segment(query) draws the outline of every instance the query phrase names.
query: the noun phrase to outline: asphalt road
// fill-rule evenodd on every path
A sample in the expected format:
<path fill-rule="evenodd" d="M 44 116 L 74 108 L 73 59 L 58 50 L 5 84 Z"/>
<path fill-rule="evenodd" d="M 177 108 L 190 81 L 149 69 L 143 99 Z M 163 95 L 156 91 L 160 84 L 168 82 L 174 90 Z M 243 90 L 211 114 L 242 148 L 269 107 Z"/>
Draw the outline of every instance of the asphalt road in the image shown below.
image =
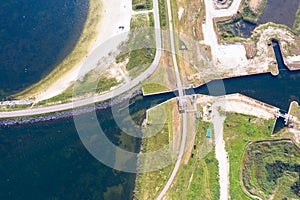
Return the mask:
<path fill-rule="evenodd" d="M 156 52 L 154 60 L 152 64 L 141 74 L 133 80 L 110 92 L 105 94 L 92 97 L 86 99 L 68 103 L 46 107 L 38 108 L 27 109 L 15 111 L 4 112 L 0 112 L 0 118 L 7 118 L 27 116 L 34 115 L 44 114 L 61 111 L 68 110 L 78 107 L 84 106 L 90 104 L 107 100 L 118 96 L 127 91 L 128 91 L 139 84 L 144 80 L 148 78 L 156 69 L 159 63 L 161 56 L 161 49 L 162 45 L 161 40 L 161 35 L 159 15 L 158 0 L 153 0 L 154 25 L 155 29 L 156 47 Z"/>
<path fill-rule="evenodd" d="M 157 198 L 158 200 L 162 199 L 172 183 L 178 171 L 182 158 L 185 148 L 186 138 L 187 120 L 187 116 L 185 112 L 183 112 L 182 117 L 182 127 L 181 144 L 177 160 L 175 166 L 169 179 L 161 192 Z M 177 82 L 177 86 L 179 93 L 179 99 L 184 99 L 184 97 L 181 80 L 180 77 L 178 66 L 176 58 L 175 46 L 173 29 L 172 18 L 172 14 L 170 0 L 167 0 L 167 4 L 169 21 L 170 36 L 171 46 L 172 60 L 173 58 L 174 67 L 176 75 Z"/>
<path fill-rule="evenodd" d="M 212 0 L 205 0 L 206 10 L 206 23 L 204 27 L 211 34 L 215 36 L 209 37 L 211 41 L 207 42 L 210 44 L 217 44 L 217 38 L 214 29 L 213 22 L 213 18 L 226 16 L 230 16 L 236 13 L 242 0 L 234 0 L 232 4 L 229 9 L 216 10 L 214 9 Z M 157 199 L 162 200 L 165 194 L 171 185 L 178 171 L 179 167 L 181 163 L 182 157 L 185 149 L 187 125 L 187 116 L 185 112 L 182 115 L 182 130 L 181 145 L 177 161 L 170 177 Z M 179 91 L 179 99 L 184 99 L 184 96 L 177 63 L 175 52 L 175 47 L 173 30 L 172 17 L 171 11 L 170 0 L 167 0 L 168 15 L 169 17 L 170 36 L 172 56 L 173 61 L 176 75 L 178 91 Z M 225 198 L 221 197 L 224 199 L 227 197 L 225 192 Z"/>

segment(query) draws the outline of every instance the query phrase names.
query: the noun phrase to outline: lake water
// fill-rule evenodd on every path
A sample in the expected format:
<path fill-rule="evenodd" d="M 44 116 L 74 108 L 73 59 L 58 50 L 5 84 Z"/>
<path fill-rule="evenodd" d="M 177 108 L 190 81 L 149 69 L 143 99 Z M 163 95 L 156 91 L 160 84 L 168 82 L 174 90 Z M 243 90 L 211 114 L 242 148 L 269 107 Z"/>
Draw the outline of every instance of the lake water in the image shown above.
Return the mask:
<path fill-rule="evenodd" d="M 0 199 L 52 199 L 56 198 L 61 199 L 131 199 L 134 186 L 135 174 L 120 172 L 107 167 L 99 162 L 89 154 L 82 144 L 77 134 L 72 117 L 68 118 L 46 122 L 6 128 L 0 128 Z M 300 71 L 289 72 L 283 64 L 279 46 L 274 47 L 278 62 L 280 66 L 280 73 L 277 77 L 270 74 L 263 74 L 212 81 L 205 85 L 196 88 L 193 92 L 204 94 L 217 95 L 240 93 L 281 108 L 283 112 L 287 110 L 290 102 L 294 100 L 300 101 Z M 108 138 L 115 144 L 129 151 L 138 152 L 140 141 L 122 132 L 118 127 L 113 119 L 112 113 L 110 108 L 97 111 L 98 121 Z M 137 124 L 141 124 L 145 116 L 145 110 L 157 104 L 165 101 L 175 96 L 173 93 L 167 93 L 154 96 L 143 97 L 139 96 L 132 100 L 129 107 L 131 116 Z M 122 108 L 127 105 L 118 105 L 120 109 L 119 119 L 122 119 Z M 221 88 L 225 88 L 224 92 L 221 90 L 216 90 L 209 92 L 208 88 Z M 122 123 L 128 123 L 128 117 L 124 117 Z M 277 128 L 282 128 L 282 122 Z"/>
<path fill-rule="evenodd" d="M 1 1 L 0 18 L 0 67 L 1 71 L 0 76 L 0 98 L 21 90 L 40 80 L 59 64 L 72 50 L 76 43 L 80 35 L 87 16 L 89 6 L 89 2 L 84 0 L 15 0 L 13 1 Z"/>
<path fill-rule="evenodd" d="M 79 138 L 72 118 L 68 118 L 44 123 L 39 123 L 23 126 L 18 126 L 7 128 L 0 128 L 0 199 L 101 199 L 130 199 L 134 187 L 135 175 L 116 171 L 102 164 L 89 154 L 81 142 Z M 111 120 L 111 114 L 107 109 L 98 113 L 99 120 L 108 138 L 116 144 L 126 144 L 125 150 L 136 151 L 139 143 L 132 137 L 123 136 L 120 140 L 121 131 L 117 129 L 117 125 Z"/>
<path fill-rule="evenodd" d="M 120 172 L 107 167 L 99 162 L 88 153 L 79 138 L 72 118 L 70 118 L 19 126 L 0 128 L 0 199 L 131 199 L 134 185 L 135 174 Z M 6 92 L 11 92 L 27 86 L 23 85 L 24 80 L 28 83 L 36 81 L 36 76 L 42 77 L 46 73 L 52 69 L 54 63 L 63 58 L 76 42 L 82 27 L 73 27 L 77 19 L 83 24 L 86 14 L 87 4 L 79 1 L 56 1 L 48 2 L 36 1 L 15 1 L 4 4 L 1 15 L 6 17 L 3 13 L 9 14 L 14 18 L 5 20 L 0 17 L 1 35 L 0 40 L 2 44 L 6 44 L 5 48 L 1 45 L 1 62 L 7 62 L 11 67 L 7 67 L 1 63 L 1 69 L 6 73 L 0 73 L 4 79 L 0 79 L 0 88 L 7 86 Z M 229 94 L 238 92 L 278 107 L 284 111 L 288 110 L 289 102 L 293 100 L 300 101 L 300 71 L 291 72 L 283 65 L 278 46 L 274 47 L 280 67 L 280 74 L 276 77 L 268 74 L 240 77 L 214 81 L 195 89 L 196 93 L 216 95 Z M 117 126 L 113 119 L 110 109 L 97 111 L 99 123 L 109 139 L 115 144 L 129 151 L 138 152 L 140 141 L 122 132 Z M 139 96 L 135 98 L 130 106 L 130 112 L 136 124 L 141 124 L 145 116 L 145 109 L 175 96 L 171 93 L 154 96 L 144 97 Z M 34 37 L 30 34 L 35 34 L 27 25 L 38 28 L 32 24 L 40 22 L 35 16 L 49 16 L 39 20 L 47 24 L 50 14 L 56 13 L 57 24 L 53 22 L 39 27 L 41 32 Z M 225 88 L 225 92 L 209 93 L 208 88 L 217 88 L 221 86 Z M 10 55 L 16 56 L 20 54 L 20 58 L 29 58 L 26 62 L 19 59 L 14 59 L 17 64 L 13 65 Z M 16 50 L 7 41 L 11 39 L 13 44 L 22 47 L 23 51 Z M 10 24 L 10 36 L 3 28 L 3 23 Z M 50 62 L 48 68 L 43 65 L 31 65 L 31 63 Z M 50 48 L 54 41 L 61 41 L 65 36 L 65 41 L 57 42 L 58 47 Z M 82 13 L 74 22 L 72 16 L 77 12 Z M 57 33 L 65 24 L 66 32 Z M 78 9 L 78 4 L 82 3 L 83 10 Z M 28 63 L 32 66 L 39 66 L 39 68 L 30 68 Z M 14 43 L 14 38 L 23 38 Z M 19 26 L 14 26 L 14 21 L 19 23 Z M 127 123 L 128 118 L 124 118 L 123 123 Z M 51 41 L 43 40 L 48 37 Z M 61 11 L 66 8 L 66 13 Z M 24 66 L 28 69 L 25 73 Z M 29 12 L 30 8 L 34 12 Z M 52 5 L 53 10 L 49 9 Z M 47 31 L 43 32 L 44 27 Z"/>
<path fill-rule="evenodd" d="M 272 22 L 280 24 L 284 24 L 291 28 L 293 28 L 294 21 L 295 19 L 295 15 L 300 5 L 300 1 L 298 0 L 267 0 L 267 3 L 265 8 L 262 14 L 259 19 L 258 24 L 263 24 L 271 21 Z"/>

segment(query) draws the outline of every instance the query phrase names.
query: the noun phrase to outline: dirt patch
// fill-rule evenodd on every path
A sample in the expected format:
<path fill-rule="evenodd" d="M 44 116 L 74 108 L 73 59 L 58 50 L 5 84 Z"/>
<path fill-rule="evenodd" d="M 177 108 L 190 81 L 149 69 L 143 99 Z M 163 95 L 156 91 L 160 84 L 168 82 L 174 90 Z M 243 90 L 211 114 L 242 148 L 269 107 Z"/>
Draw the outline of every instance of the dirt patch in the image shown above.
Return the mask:
<path fill-rule="evenodd" d="M 205 7 L 203 2 L 202 1 L 188 0 L 183 0 L 185 1 L 178 2 L 179 12 L 181 9 L 181 13 L 180 18 L 177 23 L 176 21 L 175 28 L 176 29 L 180 31 L 178 32 L 182 32 L 184 33 L 188 36 L 194 39 L 198 40 L 202 40 L 203 38 L 202 28 L 201 25 L 204 20 L 205 16 Z M 187 12 L 182 12 L 184 11 L 189 11 Z"/>
<path fill-rule="evenodd" d="M 177 104 L 177 99 L 173 100 L 173 109 L 172 113 L 173 119 L 173 151 L 175 152 L 179 152 L 181 140 L 181 121 L 179 112 Z"/>
<path fill-rule="evenodd" d="M 250 42 L 242 44 L 244 45 L 246 51 L 246 55 L 247 59 L 251 59 L 254 58 L 257 52 L 256 46 L 254 42 Z"/>
<path fill-rule="evenodd" d="M 255 12 L 257 12 L 259 10 L 260 6 L 263 2 L 265 0 L 250 0 L 249 5 L 250 8 Z"/>
<path fill-rule="evenodd" d="M 194 113 L 189 113 L 187 114 L 188 119 L 187 130 L 187 137 L 186 150 L 185 154 L 183 158 L 183 161 L 184 165 L 188 164 L 189 159 L 191 156 L 191 154 L 194 144 L 196 132 L 196 117 Z"/>

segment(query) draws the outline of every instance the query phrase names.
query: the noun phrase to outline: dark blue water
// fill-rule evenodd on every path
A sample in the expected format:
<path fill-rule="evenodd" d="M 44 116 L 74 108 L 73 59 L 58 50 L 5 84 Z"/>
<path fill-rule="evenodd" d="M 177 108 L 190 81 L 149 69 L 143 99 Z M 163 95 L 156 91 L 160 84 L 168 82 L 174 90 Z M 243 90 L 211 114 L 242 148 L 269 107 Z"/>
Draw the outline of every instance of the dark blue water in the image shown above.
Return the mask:
<path fill-rule="evenodd" d="M 73 120 L 71 118 L 44 123 L 40 123 L 24 126 L 17 126 L 0 130 L 0 199 L 71 199 L 131 199 L 135 179 L 135 175 L 116 171 L 102 164 L 89 154 L 79 139 Z M 137 143 L 134 138 L 125 136 L 120 139 L 121 132 L 111 119 L 111 113 L 103 110 L 99 115 L 100 124 L 105 119 L 102 127 L 107 134 L 108 138 L 116 144 L 127 144 L 124 148 L 129 151 L 137 151 Z"/>
<path fill-rule="evenodd" d="M 269 22 L 273 22 L 279 24 L 283 24 L 289 27 L 289 28 L 293 28 L 293 26 L 295 18 L 296 13 L 300 5 L 300 1 L 298 0 L 267 0 L 267 3 L 265 8 L 263 12 L 258 21 L 259 24 L 263 24 Z"/>
<path fill-rule="evenodd" d="M 72 117 L 70 118 L 28 125 L 0 128 L 0 199 L 93 199 L 97 200 L 105 199 L 109 200 L 114 199 L 131 199 L 135 180 L 135 174 L 120 172 L 112 169 L 102 164 L 88 153 L 78 136 Z M 118 127 L 113 119 L 112 113 L 110 109 L 105 109 L 97 112 L 98 121 L 109 140 L 126 150 L 132 152 L 138 152 L 140 141 L 135 138 L 123 133 Z M 129 104 L 118 104 L 116 109 L 120 110 L 119 117 L 124 124 L 128 124 L 132 116 L 135 123 L 141 124 L 145 116 L 145 109 L 149 108 L 175 96 L 173 94 L 166 94 L 156 96 L 148 97 L 146 101 L 140 96 L 129 102 L 131 117 L 126 116 L 126 113 L 121 110 Z M 114 159 L 113 154 L 111 159 Z"/>
<path fill-rule="evenodd" d="M 80 35 L 87 16 L 89 5 L 89 1 L 83 0 L 17 0 L 9 1 L 1 0 L 0 7 L 0 97 L 6 96 L 13 93 L 21 90 L 40 80 L 59 64 L 72 50 L 76 43 Z"/>
<path fill-rule="evenodd" d="M 230 31 L 234 36 L 238 36 L 244 38 L 249 38 L 256 27 L 262 24 L 264 24 L 268 22 L 272 22 L 278 24 L 282 24 L 292 29 L 295 20 L 295 16 L 298 9 L 300 5 L 300 1 L 298 0 L 267 0 L 267 2 L 266 6 L 263 11 L 256 24 L 254 24 L 243 19 L 239 19 L 231 23 L 226 24 L 226 25 Z"/>
<path fill-rule="evenodd" d="M 134 185 L 135 174 L 131 174 L 117 171 L 109 168 L 99 162 L 88 153 L 82 144 L 78 136 L 71 116 L 70 118 L 51 121 L 46 123 L 42 123 L 4 128 L 0 128 L 0 199 L 131 199 Z M 194 92 L 203 94 L 218 95 L 237 93 L 243 94 L 281 108 L 283 111 L 287 111 L 290 102 L 294 100 L 300 101 L 300 71 L 288 71 L 282 60 L 278 43 L 274 42 L 274 49 L 277 60 L 280 67 L 280 74 L 276 77 L 268 73 L 264 74 L 216 80 L 210 82 L 205 85 L 196 88 Z M 114 120 L 110 109 L 105 109 L 97 112 L 99 122 L 107 137 L 115 144 L 126 150 L 138 153 L 140 141 L 124 133 L 119 129 Z M 141 124 L 145 116 L 145 110 L 155 105 L 176 96 L 172 93 L 167 93 L 158 95 L 145 97 L 138 96 L 130 102 L 130 112 L 132 117 L 137 124 Z M 128 117 L 124 117 L 122 123 L 129 123 Z M 122 109 L 127 104 L 117 106 Z M 281 128 L 283 124 L 279 124 L 277 128 Z M 122 119 L 122 112 L 120 112 L 120 119 Z M 186 91 L 187 94 L 192 91 Z"/>

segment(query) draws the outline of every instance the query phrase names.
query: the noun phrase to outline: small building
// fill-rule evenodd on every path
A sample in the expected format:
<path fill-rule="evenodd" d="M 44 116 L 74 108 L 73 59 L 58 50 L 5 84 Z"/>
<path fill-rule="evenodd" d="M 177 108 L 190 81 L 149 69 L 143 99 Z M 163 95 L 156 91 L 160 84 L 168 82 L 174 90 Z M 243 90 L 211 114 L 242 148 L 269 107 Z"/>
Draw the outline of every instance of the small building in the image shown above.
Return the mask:
<path fill-rule="evenodd" d="M 206 136 L 207 138 L 211 138 L 211 131 L 212 130 L 208 129 L 206 131 Z"/>

